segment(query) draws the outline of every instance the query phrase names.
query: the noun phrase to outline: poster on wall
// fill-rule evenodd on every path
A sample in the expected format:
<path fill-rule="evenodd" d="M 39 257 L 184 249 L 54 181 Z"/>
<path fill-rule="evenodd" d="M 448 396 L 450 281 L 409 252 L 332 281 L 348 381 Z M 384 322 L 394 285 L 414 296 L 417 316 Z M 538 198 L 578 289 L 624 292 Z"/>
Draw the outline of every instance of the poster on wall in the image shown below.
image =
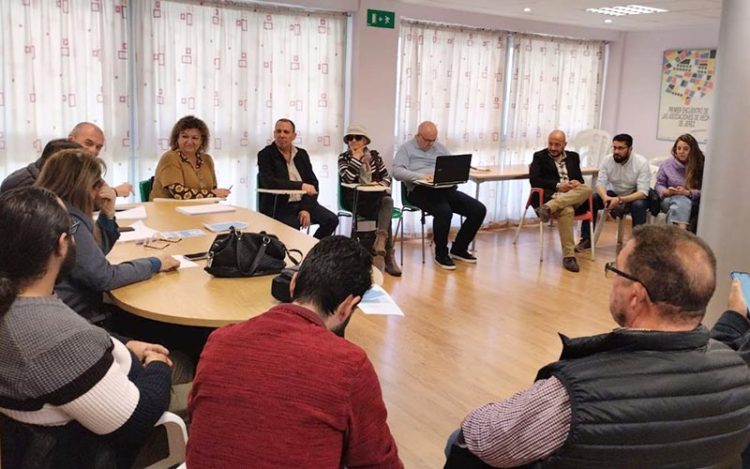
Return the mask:
<path fill-rule="evenodd" d="M 716 49 L 674 49 L 664 51 L 662 71 L 657 139 L 672 141 L 684 133 L 691 133 L 700 144 L 708 141 L 715 81 Z"/>

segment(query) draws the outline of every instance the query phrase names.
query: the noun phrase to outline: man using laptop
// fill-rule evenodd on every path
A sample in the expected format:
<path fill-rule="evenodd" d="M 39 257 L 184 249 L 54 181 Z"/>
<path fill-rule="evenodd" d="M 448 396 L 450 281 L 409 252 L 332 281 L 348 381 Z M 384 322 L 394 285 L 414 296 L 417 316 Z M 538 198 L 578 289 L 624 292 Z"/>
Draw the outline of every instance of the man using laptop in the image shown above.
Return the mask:
<path fill-rule="evenodd" d="M 415 184 L 419 179 L 430 183 L 433 177 L 436 159 L 440 155 L 449 155 L 448 150 L 437 141 L 438 131 L 434 123 L 426 121 L 420 124 L 414 138 L 404 143 L 396 154 L 393 167 L 393 176 L 406 184 L 408 201 L 433 216 L 433 237 L 435 245 L 435 262 L 441 267 L 448 270 L 455 270 L 454 260 L 470 263 L 476 263 L 476 258 L 468 252 L 468 248 L 486 216 L 486 208 L 481 202 L 458 190 L 456 185 L 433 187 Z M 449 251 L 448 246 L 448 236 L 453 213 L 461 214 L 465 219 Z"/>

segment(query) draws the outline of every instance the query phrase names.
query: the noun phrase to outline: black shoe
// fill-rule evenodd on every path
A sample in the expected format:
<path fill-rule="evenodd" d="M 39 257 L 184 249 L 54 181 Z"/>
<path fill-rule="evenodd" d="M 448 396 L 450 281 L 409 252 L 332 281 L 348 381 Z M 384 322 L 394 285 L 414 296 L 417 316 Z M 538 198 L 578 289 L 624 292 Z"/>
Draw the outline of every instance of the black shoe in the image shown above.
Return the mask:
<path fill-rule="evenodd" d="M 544 205 L 542 205 L 542 206 L 536 209 L 535 210 L 536 213 L 541 222 L 545 223 L 549 222 L 550 219 L 552 214 L 551 210 L 548 206 Z"/>
<path fill-rule="evenodd" d="M 437 254 L 434 259 L 437 264 L 442 268 L 448 270 L 455 270 L 456 268 L 455 264 L 451 258 L 448 254 Z"/>
<path fill-rule="evenodd" d="M 579 253 L 590 249 L 591 247 L 591 243 L 590 239 L 584 238 L 583 237 L 575 247 L 575 252 Z"/>
<path fill-rule="evenodd" d="M 451 250 L 449 255 L 452 259 L 463 262 L 467 263 L 476 264 L 477 258 L 469 253 L 468 251 L 464 250 L 463 252 Z"/>
<path fill-rule="evenodd" d="M 579 266 L 575 257 L 564 257 L 563 260 L 563 267 L 567 270 L 573 272 L 579 272 L 580 270 Z"/>

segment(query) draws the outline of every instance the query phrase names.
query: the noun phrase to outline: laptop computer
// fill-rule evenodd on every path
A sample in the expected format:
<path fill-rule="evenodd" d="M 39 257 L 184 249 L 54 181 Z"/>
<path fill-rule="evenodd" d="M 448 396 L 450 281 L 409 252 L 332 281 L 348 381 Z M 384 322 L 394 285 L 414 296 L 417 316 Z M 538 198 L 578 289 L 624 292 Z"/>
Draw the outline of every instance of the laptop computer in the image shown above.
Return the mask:
<path fill-rule="evenodd" d="M 430 187 L 448 187 L 467 182 L 469 178 L 472 154 L 462 154 L 458 155 L 443 155 L 437 157 L 432 182 L 422 179 L 414 181 L 417 184 Z"/>

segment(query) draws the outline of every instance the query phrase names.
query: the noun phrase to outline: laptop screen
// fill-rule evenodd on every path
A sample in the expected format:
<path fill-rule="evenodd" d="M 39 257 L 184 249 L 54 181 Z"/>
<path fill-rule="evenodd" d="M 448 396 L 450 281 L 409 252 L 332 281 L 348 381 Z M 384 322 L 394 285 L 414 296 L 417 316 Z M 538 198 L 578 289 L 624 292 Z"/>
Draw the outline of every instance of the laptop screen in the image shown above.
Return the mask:
<path fill-rule="evenodd" d="M 433 178 L 433 184 L 439 184 L 462 183 L 469 180 L 470 169 L 472 154 L 462 154 L 460 155 L 443 155 L 436 158 L 435 172 Z"/>

